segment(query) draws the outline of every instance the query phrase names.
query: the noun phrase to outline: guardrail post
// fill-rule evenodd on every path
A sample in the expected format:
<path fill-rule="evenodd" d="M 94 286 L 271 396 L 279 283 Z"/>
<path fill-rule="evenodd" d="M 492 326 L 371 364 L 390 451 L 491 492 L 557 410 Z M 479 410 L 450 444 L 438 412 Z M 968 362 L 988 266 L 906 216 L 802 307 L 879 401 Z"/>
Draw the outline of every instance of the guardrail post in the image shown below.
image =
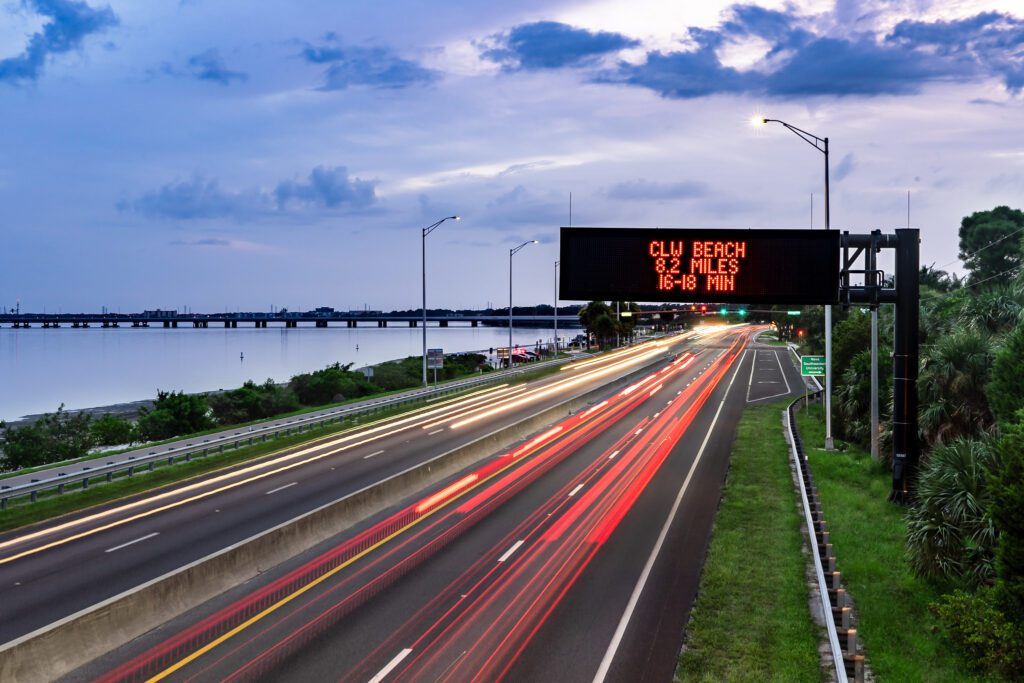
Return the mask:
<path fill-rule="evenodd" d="M 30 499 L 32 503 L 36 502 L 37 498 L 37 493 L 36 491 L 32 491 L 30 495 Z"/>
<path fill-rule="evenodd" d="M 108 482 L 112 482 L 113 476 L 113 472 L 109 472 L 107 473 L 106 474 L 106 481 Z"/>
<path fill-rule="evenodd" d="M 62 483 L 58 485 L 58 494 L 63 494 L 65 489 L 65 485 Z"/>
<path fill-rule="evenodd" d="M 0 510 L 6 510 L 7 508 L 8 503 L 8 499 L 6 498 L 0 498 Z"/>

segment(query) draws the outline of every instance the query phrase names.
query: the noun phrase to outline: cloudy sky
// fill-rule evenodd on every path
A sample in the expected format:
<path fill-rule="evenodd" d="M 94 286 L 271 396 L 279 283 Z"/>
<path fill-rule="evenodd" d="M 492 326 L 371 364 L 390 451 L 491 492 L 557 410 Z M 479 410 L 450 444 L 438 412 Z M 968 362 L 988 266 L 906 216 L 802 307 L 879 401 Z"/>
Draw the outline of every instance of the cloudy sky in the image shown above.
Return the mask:
<path fill-rule="evenodd" d="M 1024 206 L 1024 7 L 1019 0 L 808 0 L 746 4 L 647 0 L 469 2 L 465 0 L 381 0 L 377 2 L 216 0 L 0 0 L 0 306 L 66 311 L 192 306 L 196 311 L 279 307 L 410 308 L 419 305 L 419 228 L 454 212 L 465 220 L 446 223 L 428 239 L 431 305 L 479 307 L 507 302 L 508 248 L 530 238 L 541 242 L 516 255 L 516 303 L 551 300 L 558 226 L 568 224 L 570 192 L 574 225 L 693 227 L 811 227 L 822 227 L 822 156 L 780 126 L 755 132 L 747 123 L 754 113 L 780 118 L 832 140 L 832 226 L 853 231 L 903 227 L 909 190 L 912 224 L 923 229 L 922 262 L 943 265 L 956 259 L 956 230 L 962 215 L 1002 204 Z"/>

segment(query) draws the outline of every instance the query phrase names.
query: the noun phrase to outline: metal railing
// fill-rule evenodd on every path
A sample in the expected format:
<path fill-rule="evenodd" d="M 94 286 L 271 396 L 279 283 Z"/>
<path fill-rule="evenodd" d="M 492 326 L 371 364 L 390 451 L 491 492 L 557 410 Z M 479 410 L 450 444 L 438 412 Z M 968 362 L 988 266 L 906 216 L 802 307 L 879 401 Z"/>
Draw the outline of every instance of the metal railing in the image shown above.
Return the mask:
<path fill-rule="evenodd" d="M 818 588 L 823 620 L 825 624 L 838 683 L 847 683 L 850 679 L 862 683 L 864 679 L 864 656 L 858 653 L 857 630 L 851 626 L 851 608 L 849 598 L 841 584 L 841 574 L 836 568 L 836 562 L 823 513 L 819 495 L 810 470 L 800 433 L 797 426 L 794 410 L 805 398 L 800 397 L 791 402 L 783 414 L 787 429 L 792 459 L 800 480 L 800 494 Z M 817 398 L 822 394 L 820 390 L 812 394 Z"/>
<path fill-rule="evenodd" d="M 189 462 L 194 457 L 202 457 L 292 434 L 306 431 L 356 416 L 427 400 L 542 369 L 589 357 L 594 354 L 580 354 L 574 357 L 553 359 L 502 371 L 490 372 L 480 376 L 354 405 L 281 420 L 254 425 L 232 435 L 197 437 L 182 445 L 172 445 L 166 448 L 155 447 L 144 455 L 129 455 L 127 459 L 93 466 L 84 461 L 50 468 L 40 475 L 45 476 L 54 470 L 81 465 L 83 469 L 73 474 L 61 474 L 15 486 L 3 486 L 0 479 L 0 510 L 6 509 L 12 500 L 27 497 L 30 502 L 36 502 L 40 493 L 55 490 L 59 495 L 71 490 L 87 489 L 91 484 L 111 482 L 118 475 L 132 476 L 140 471 L 152 471 L 158 463 L 173 465 L 177 462 Z"/>

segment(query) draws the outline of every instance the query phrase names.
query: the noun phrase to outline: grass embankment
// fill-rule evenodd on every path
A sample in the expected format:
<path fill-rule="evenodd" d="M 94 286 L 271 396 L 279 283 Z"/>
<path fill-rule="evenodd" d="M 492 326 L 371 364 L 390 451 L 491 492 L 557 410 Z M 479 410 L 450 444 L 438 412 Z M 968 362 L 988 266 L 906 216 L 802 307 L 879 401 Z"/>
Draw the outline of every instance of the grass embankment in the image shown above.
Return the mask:
<path fill-rule="evenodd" d="M 739 425 L 728 474 L 687 635 L 675 676 L 675 681 L 819 681 L 824 679 L 818 656 L 819 628 L 811 621 L 805 575 L 806 559 L 802 552 L 801 518 L 789 464 L 788 448 L 782 432 L 782 402 L 747 408 Z"/>
<path fill-rule="evenodd" d="M 858 620 L 858 634 L 863 640 L 869 666 L 879 681 L 959 681 L 984 680 L 973 673 L 936 630 L 938 624 L 927 607 L 950 589 L 915 576 L 908 563 L 905 551 L 906 526 L 904 509 L 886 501 L 891 488 L 891 475 L 871 459 L 869 453 L 847 443 L 841 453 L 827 453 L 820 446 L 824 441 L 823 409 L 818 405 L 798 414 L 798 422 L 821 499 L 843 581 L 854 602 Z"/>
<path fill-rule="evenodd" d="M 86 490 L 69 483 L 67 493 L 59 494 L 54 490 L 40 493 L 35 504 L 24 498 L 9 502 L 7 510 L 0 510 L 0 532 L 21 527 L 179 482 L 281 451 L 328 436 L 335 436 L 343 432 L 422 407 L 427 401 L 348 418 L 339 423 L 316 427 L 301 433 L 283 436 L 236 449 L 227 449 L 221 453 L 213 453 L 187 461 L 180 455 L 173 465 L 167 465 L 165 460 L 156 461 L 152 472 L 141 468 L 132 478 L 123 472 L 109 482 L 99 475 Z M 526 382 L 559 372 L 560 366 L 539 369 L 508 378 L 509 384 Z M 478 385 L 464 391 L 440 397 L 436 400 L 450 400 L 463 394 L 481 390 Z"/>

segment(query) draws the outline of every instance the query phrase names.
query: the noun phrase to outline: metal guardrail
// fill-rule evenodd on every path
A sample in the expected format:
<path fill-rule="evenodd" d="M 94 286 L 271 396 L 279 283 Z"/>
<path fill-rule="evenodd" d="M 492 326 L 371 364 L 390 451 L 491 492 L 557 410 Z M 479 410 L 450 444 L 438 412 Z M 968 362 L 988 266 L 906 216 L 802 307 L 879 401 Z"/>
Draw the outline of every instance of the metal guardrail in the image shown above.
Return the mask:
<path fill-rule="evenodd" d="M 307 430 L 358 415 L 369 414 L 384 409 L 422 401 L 546 368 L 589 357 L 594 354 L 580 354 L 574 357 L 549 360 L 509 370 L 488 373 L 484 375 L 379 400 L 317 413 L 309 416 L 296 416 L 286 421 L 269 421 L 233 435 L 210 438 L 197 437 L 201 442 L 169 447 L 162 450 L 153 449 L 148 454 L 93 467 L 86 465 L 78 473 L 54 476 L 25 484 L 6 487 L 0 484 L 0 510 L 6 509 L 12 499 L 27 497 L 35 503 L 40 492 L 55 490 L 61 494 L 76 485 L 79 490 L 87 488 L 97 478 L 110 483 L 119 472 L 132 476 L 139 470 L 152 471 L 159 461 L 172 466 L 176 461 L 187 462 L 193 458 L 222 453 L 229 448 L 238 448 L 277 437 Z M 67 466 L 83 465 L 82 461 Z"/>
<path fill-rule="evenodd" d="M 799 397 L 790 403 L 783 415 L 787 428 L 792 459 L 800 478 L 799 488 L 806 526 L 808 533 L 821 606 L 838 683 L 846 683 L 851 679 L 858 683 L 864 683 L 864 656 L 858 653 L 857 631 L 850 625 L 851 611 L 849 598 L 841 584 L 841 574 L 836 568 L 836 559 L 833 552 L 817 489 L 810 471 L 801 436 L 796 424 L 794 408 L 806 398 Z M 821 394 L 820 390 L 813 394 L 816 398 Z"/>

